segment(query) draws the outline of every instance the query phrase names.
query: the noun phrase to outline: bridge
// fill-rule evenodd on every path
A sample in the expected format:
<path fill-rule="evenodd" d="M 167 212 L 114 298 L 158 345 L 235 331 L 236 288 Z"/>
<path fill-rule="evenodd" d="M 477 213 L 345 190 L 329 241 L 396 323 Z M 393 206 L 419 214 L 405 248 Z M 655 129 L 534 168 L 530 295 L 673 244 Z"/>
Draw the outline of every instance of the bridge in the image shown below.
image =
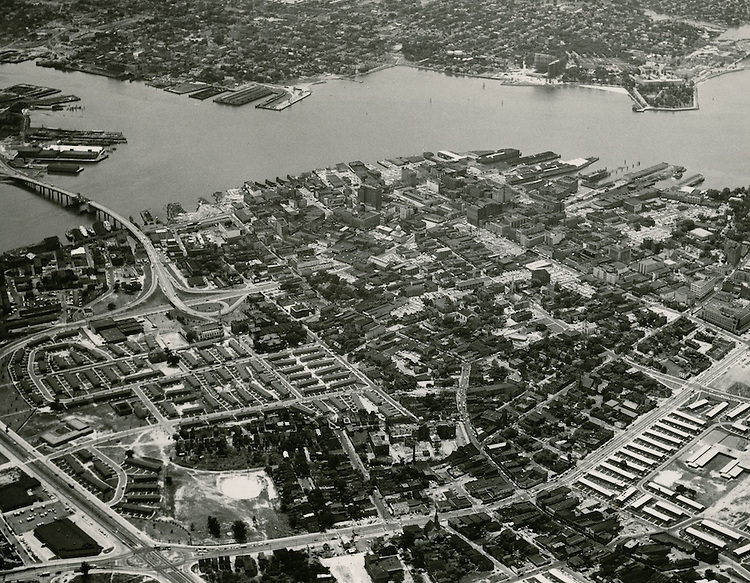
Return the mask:
<path fill-rule="evenodd" d="M 85 209 L 102 221 L 107 220 L 115 227 L 129 231 L 133 238 L 143 246 L 150 262 L 152 270 L 152 287 L 145 293 L 150 296 L 155 290 L 157 285 L 168 300 L 175 308 L 193 317 L 205 320 L 212 320 L 211 315 L 195 309 L 187 305 L 178 295 L 171 278 L 162 264 L 157 251 L 148 237 L 129 219 L 96 201 L 91 200 L 78 193 L 74 193 L 31 177 L 16 170 L 0 159 L 0 177 L 5 181 L 15 183 L 67 208 L 74 207 Z"/>

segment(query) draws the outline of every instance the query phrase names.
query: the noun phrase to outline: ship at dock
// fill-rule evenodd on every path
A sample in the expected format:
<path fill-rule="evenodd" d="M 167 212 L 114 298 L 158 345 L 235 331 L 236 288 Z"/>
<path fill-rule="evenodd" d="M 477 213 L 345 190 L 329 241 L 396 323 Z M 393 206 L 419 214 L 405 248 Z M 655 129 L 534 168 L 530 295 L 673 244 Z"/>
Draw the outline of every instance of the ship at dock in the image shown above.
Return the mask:
<path fill-rule="evenodd" d="M 83 166 L 75 163 L 61 162 L 56 162 L 54 163 L 47 164 L 47 170 L 48 174 L 59 174 L 76 175 L 80 173 L 84 170 Z"/>

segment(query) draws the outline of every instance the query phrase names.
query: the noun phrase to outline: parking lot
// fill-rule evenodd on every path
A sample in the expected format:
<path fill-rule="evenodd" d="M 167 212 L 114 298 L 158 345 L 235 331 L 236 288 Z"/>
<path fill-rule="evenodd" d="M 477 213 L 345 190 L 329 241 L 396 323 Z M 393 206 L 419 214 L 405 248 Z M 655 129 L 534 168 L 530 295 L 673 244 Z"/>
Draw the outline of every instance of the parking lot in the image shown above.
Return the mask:
<path fill-rule="evenodd" d="M 28 532 L 33 530 L 39 526 L 69 515 L 69 513 L 63 504 L 57 501 L 48 501 L 35 504 L 26 508 L 9 512 L 4 515 L 6 521 L 10 527 L 15 533 L 20 534 Z"/>

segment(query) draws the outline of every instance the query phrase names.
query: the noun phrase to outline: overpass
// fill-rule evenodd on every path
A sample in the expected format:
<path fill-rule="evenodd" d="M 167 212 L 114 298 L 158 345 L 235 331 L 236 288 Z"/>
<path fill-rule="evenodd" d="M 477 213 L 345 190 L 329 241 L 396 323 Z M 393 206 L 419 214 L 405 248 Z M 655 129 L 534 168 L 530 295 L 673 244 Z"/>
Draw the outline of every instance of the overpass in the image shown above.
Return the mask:
<path fill-rule="evenodd" d="M 74 207 L 85 209 L 100 220 L 107 220 L 115 227 L 129 231 L 133 238 L 142 245 L 145 250 L 151 265 L 153 278 L 169 302 L 177 309 L 193 317 L 205 320 L 212 320 L 210 315 L 190 307 L 179 297 L 171 278 L 162 264 L 157 251 L 147 236 L 129 219 L 96 201 L 91 200 L 78 193 L 74 193 L 28 176 L 7 165 L 4 161 L 0 161 L 0 175 L 3 179 L 35 192 L 43 197 L 67 208 Z M 155 291 L 155 287 L 148 291 L 149 295 Z"/>

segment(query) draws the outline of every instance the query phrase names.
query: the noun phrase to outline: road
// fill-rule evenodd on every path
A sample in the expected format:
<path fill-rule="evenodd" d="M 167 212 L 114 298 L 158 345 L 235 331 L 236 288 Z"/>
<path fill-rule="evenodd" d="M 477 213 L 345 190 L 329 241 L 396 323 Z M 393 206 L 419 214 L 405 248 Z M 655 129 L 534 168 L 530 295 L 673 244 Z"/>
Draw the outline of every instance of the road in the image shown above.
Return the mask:
<path fill-rule="evenodd" d="M 483 451 L 482 446 L 477 437 L 468 410 L 467 399 L 467 395 L 471 370 L 471 363 L 463 361 L 460 375 L 458 387 L 456 394 L 456 403 L 460 421 L 464 428 L 465 433 L 471 442 L 480 452 Z"/>
<path fill-rule="evenodd" d="M 114 470 L 118 480 L 114 495 L 112 499 L 108 504 L 110 506 L 114 506 L 123 500 L 127 484 L 127 475 L 122 466 L 112 459 L 99 449 L 95 447 L 91 447 L 91 451 L 106 464 Z"/>
<path fill-rule="evenodd" d="M 381 518 L 371 523 L 334 529 L 324 533 L 312 533 L 242 544 L 220 545 L 203 552 L 193 546 L 156 543 L 54 466 L 50 456 L 43 455 L 14 432 L 0 431 L 0 446 L 7 451 L 12 459 L 45 484 L 63 501 L 68 501 L 87 516 L 116 542 L 106 555 L 86 560 L 92 564 L 109 566 L 129 557 L 139 556 L 159 579 L 172 583 L 192 582 L 194 578 L 186 568 L 200 556 L 213 557 L 226 554 L 265 551 L 320 543 L 346 536 L 363 538 L 397 532 L 409 524 L 425 525 L 431 516 L 392 517 L 378 494 L 372 496 Z M 482 505 L 441 514 L 441 518 L 447 519 L 499 508 L 522 500 L 533 500 L 538 493 L 574 482 L 642 432 L 662 416 L 686 403 L 700 389 L 717 395 L 727 394 L 704 385 L 712 383 L 745 355 L 748 342 L 735 335 L 742 344 L 716 365 L 689 381 L 656 372 L 627 359 L 634 367 L 678 389 L 653 410 L 637 419 L 628 429 L 578 463 L 577 467 L 548 482 L 489 505 Z M 172 306 L 189 315 L 208 320 L 212 316 L 193 307 L 217 299 L 237 299 L 219 312 L 222 316 L 239 306 L 250 293 L 269 291 L 279 285 L 273 281 L 231 290 L 196 290 L 183 285 L 169 271 L 167 261 L 133 222 L 95 201 L 87 201 L 89 207 L 106 213 L 123 226 L 145 250 L 151 270 L 149 287 L 135 302 L 111 313 L 127 313 L 141 316 L 162 311 L 144 308 L 133 310 L 160 289 Z M 305 397 L 290 385 L 294 398 L 238 409 L 205 414 L 195 418 L 209 423 L 253 412 L 292 406 L 340 394 L 359 392 L 361 388 Z M 502 470 L 492 459 L 478 438 L 468 411 L 467 396 L 472 365 L 464 361 L 455 398 L 460 421 L 469 440 L 494 466 Z M 179 421 L 165 418 L 137 386 L 136 393 L 157 419 L 154 425 L 102 436 L 88 441 L 87 446 L 140 433 L 156 427 L 171 429 Z M 331 356 L 354 375 L 363 384 L 406 416 L 415 416 L 374 384 L 354 366 L 337 354 L 328 351 Z M 354 467 L 369 481 L 370 473 L 357 454 L 351 441 L 343 430 L 336 432 Z M 55 326 L 11 344 L 0 353 L 3 357 L 33 339 L 54 331 L 79 327 L 79 322 Z M 79 559 L 68 561 L 51 561 L 42 566 L 13 570 L 19 574 L 38 573 L 56 565 L 74 566 L 81 563 Z M 0 171 L 32 185 L 51 186 L 18 173 L 0 162 Z M 170 562 L 156 547 L 181 552 L 181 558 Z M 117 470 L 120 478 L 116 499 L 122 495 L 122 470 L 98 451 L 97 453 Z M 321 346 L 327 346 L 318 336 L 308 330 L 308 334 Z M 193 300 L 183 300 L 178 293 L 201 296 Z M 1 422 L 0 430 L 8 430 Z"/>
<path fill-rule="evenodd" d="M 148 291 L 141 296 L 140 301 L 144 301 L 153 294 L 157 286 L 172 305 L 177 309 L 193 317 L 204 320 L 212 319 L 211 314 L 192 308 L 179 296 L 174 282 L 157 250 L 146 235 L 130 219 L 94 200 L 87 200 L 86 204 L 92 209 L 104 213 L 120 224 L 124 229 L 128 230 L 133 238 L 144 248 L 152 270 L 151 285 Z M 32 187 L 51 188 L 75 198 L 80 195 L 31 177 L 19 172 L 0 159 L 0 175 L 4 175 Z M 250 285 L 240 292 L 248 294 L 269 289 L 274 286 L 276 282 L 270 282 L 266 284 Z M 219 315 L 225 315 L 234 309 L 237 305 L 224 307 L 219 311 Z M 190 288 L 185 288 L 178 284 L 182 291 L 191 292 Z"/>
<path fill-rule="evenodd" d="M 35 449 L 19 436 L 8 429 L 4 424 L 0 422 L 0 444 L 15 462 L 28 473 L 42 482 L 62 501 L 70 503 L 94 523 L 116 543 L 110 551 L 110 557 L 121 555 L 124 549 L 134 550 L 147 549 L 144 559 L 155 572 L 171 583 L 195 583 L 192 579 L 167 562 L 157 553 L 150 553 L 156 543 L 122 517 L 113 511 L 89 492 L 74 482 L 47 459 L 39 455 Z"/>

